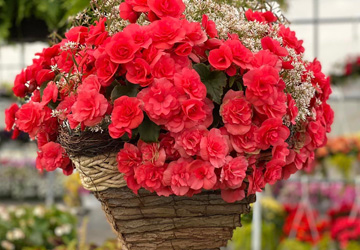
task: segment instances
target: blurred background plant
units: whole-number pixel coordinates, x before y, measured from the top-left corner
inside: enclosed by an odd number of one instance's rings
[[[73,15],[74,15],[89,5],[89,0],[34,0],[30,1],[26,0],[0,0],[0,40],[15,41],[31,38],[33,40],[45,40],[49,33],[57,32],[62,33],[68,26],[68,18]]]
[[[75,239],[77,235],[76,230],[77,218],[66,209],[64,207],[54,206],[50,208],[46,208],[42,206],[37,206],[33,207],[27,206],[9,206],[7,207],[0,207],[0,249],[22,249],[26,250],[35,249],[41,250],[50,249],[62,244],[68,244]]]

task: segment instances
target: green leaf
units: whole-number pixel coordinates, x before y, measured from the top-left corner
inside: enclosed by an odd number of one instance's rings
[[[224,72],[220,71],[211,71],[209,66],[207,66],[204,64],[195,64],[194,68],[200,76],[201,80],[205,85],[207,89],[207,93],[211,100],[212,100],[216,103],[220,104],[221,102],[221,98],[223,94],[223,88],[226,86],[227,82],[227,78]]]
[[[46,88],[49,81],[44,82],[40,87],[40,91],[39,89],[40,93],[40,97],[42,98],[45,87]]]
[[[230,76],[229,83],[229,87],[231,88],[236,80],[236,76],[232,76],[231,78]]]
[[[139,133],[140,135],[140,139],[148,143],[154,142],[158,142],[158,140],[160,132],[160,127],[156,124],[150,120],[146,114],[144,114],[144,119],[143,121],[138,128]]]
[[[130,97],[134,97],[137,95],[139,86],[134,84],[129,83],[125,85],[118,85],[112,90],[111,95],[111,99],[113,102],[118,98],[125,95]]]

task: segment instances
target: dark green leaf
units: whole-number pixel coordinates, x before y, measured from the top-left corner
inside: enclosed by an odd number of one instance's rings
[[[237,81],[237,86],[239,91],[242,91],[243,90],[243,86],[241,82],[239,81]]]
[[[47,81],[43,83],[40,87],[40,97],[42,98],[45,87],[46,88],[49,81]]]
[[[216,103],[220,104],[221,102],[221,98],[223,94],[223,88],[226,86],[227,82],[227,78],[224,72],[220,71],[211,71],[209,67],[204,64],[195,64],[194,68],[200,76],[202,81],[205,85],[207,89],[207,93],[211,100],[212,100]]]
[[[149,143],[153,142],[157,142],[159,137],[160,131],[160,127],[150,120],[146,114],[144,114],[144,119],[140,126],[139,125],[138,130],[140,135],[140,139],[144,141],[145,142]]]
[[[229,83],[229,87],[231,88],[236,80],[236,76],[232,76],[231,78],[230,76]]]
[[[134,84],[129,83],[125,85],[118,85],[112,90],[111,95],[111,99],[113,102],[118,98],[125,95],[127,96],[134,97],[137,95],[139,86]]]

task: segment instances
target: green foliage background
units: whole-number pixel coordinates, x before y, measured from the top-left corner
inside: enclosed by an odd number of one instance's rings
[[[20,27],[22,21],[28,18],[35,18],[44,21],[48,27],[49,33],[56,31],[60,31],[66,29],[68,17],[74,15],[89,5],[89,0],[0,0],[0,40],[8,40],[10,37],[10,30],[15,28],[15,29]]]

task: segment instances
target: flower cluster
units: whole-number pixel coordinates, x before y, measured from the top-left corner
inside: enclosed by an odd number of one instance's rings
[[[119,5],[120,19],[130,22],[121,32],[109,32],[107,18],[102,18],[89,27],[77,26],[68,31],[60,43],[43,50],[35,61],[17,76],[13,90],[16,95],[28,101],[20,108],[15,104],[6,111],[6,125],[8,130],[23,131],[38,141],[39,153],[36,167],[50,171],[60,167],[66,174],[71,173],[73,167],[65,151],[56,140],[60,125],[74,132],[93,131],[108,133],[115,139],[119,138],[125,142],[117,157],[119,169],[133,191],[144,188],[160,195],[192,195],[205,190],[221,189],[223,200],[234,202],[263,189],[266,183],[273,184],[311,163],[315,149],[324,145],[333,120],[333,112],[326,102],[331,92],[328,78],[321,71],[321,66],[318,61],[308,62],[304,60],[302,42],[270,12],[236,11],[238,19],[232,19],[239,29],[221,31],[211,17],[225,8],[232,9],[231,5],[223,5],[219,10],[215,0],[206,9],[200,0],[186,1],[187,5],[181,0],[127,0]],[[205,9],[199,20],[198,11],[190,12],[200,7]],[[205,15],[207,9],[210,16]]]
[[[59,245],[74,241],[77,237],[76,222],[77,224],[76,216],[72,213],[63,207],[51,207],[47,208],[42,206],[6,206],[8,207],[0,206],[0,249],[4,250],[29,249],[54,249]],[[39,229],[39,225],[41,225],[41,230]]]
[[[347,82],[346,80],[350,78],[358,78],[360,74],[360,56],[355,56],[357,57],[349,57],[345,63],[345,64],[339,74],[332,74],[331,76],[332,84],[336,85],[340,85],[345,83]]]

